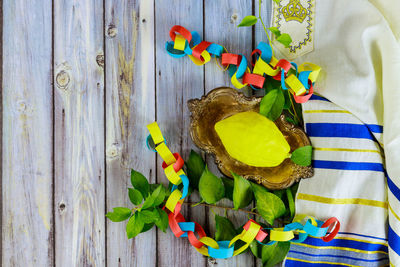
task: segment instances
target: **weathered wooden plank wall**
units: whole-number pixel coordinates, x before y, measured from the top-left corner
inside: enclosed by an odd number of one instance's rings
[[[165,135],[172,150],[180,153],[182,157],[187,158],[190,151],[194,146],[189,135],[189,113],[186,103],[189,99],[201,97],[204,93],[204,78],[203,67],[199,67],[193,64],[190,60],[180,59],[174,59],[165,52],[165,41],[159,41],[169,39],[169,31],[172,25],[178,24],[188,28],[190,31],[197,30],[202,37],[203,31],[203,1],[191,1],[179,0],[177,1],[157,1],[155,13],[156,23],[156,86],[157,118],[161,128],[165,129]],[[169,230],[167,234],[159,233],[157,241],[157,253],[158,261],[161,266],[206,266],[207,260],[203,256],[192,249],[189,243],[175,237]],[[197,207],[195,212],[184,207],[183,214],[188,221],[192,220],[196,221],[202,225],[207,225],[207,221],[205,217],[205,209],[201,207]],[[158,181],[166,182],[162,168],[157,168],[157,173]],[[158,157],[156,166],[160,166],[161,162]]]
[[[108,210],[117,206],[128,206],[130,202],[127,193],[127,188],[130,183],[129,174],[132,167],[147,176],[151,181],[155,183],[155,153],[145,149],[145,139],[147,135],[146,125],[150,122],[155,120],[155,106],[154,25],[154,1],[134,1],[106,0],[105,7],[105,37],[106,54],[105,62],[106,74],[106,154],[107,176],[107,194],[106,205]],[[157,260],[154,256],[156,249],[156,231],[152,230],[143,234],[132,240],[126,239],[125,223],[113,223],[107,220],[107,262],[109,266],[155,266]]]
[[[55,265],[60,266],[103,266],[105,262],[105,227],[104,206],[105,194],[104,179],[105,175],[104,156],[104,90],[103,51],[103,8],[94,1],[78,1],[60,0],[54,2],[54,50],[55,92],[55,140],[55,197]]]
[[[83,1],[56,0],[50,1],[4,0],[2,83],[3,92],[2,159],[2,265],[10,266],[212,266],[216,263],[220,266],[251,266],[260,265],[249,253],[227,260],[210,261],[196,252],[186,240],[176,238],[169,230],[167,234],[152,230],[132,240],[126,240],[125,223],[113,223],[105,220],[104,214],[113,207],[130,205],[127,192],[130,168],[142,171],[151,181],[165,182],[160,159],[152,152],[145,149],[146,124],[158,119],[172,150],[187,158],[191,149],[195,149],[188,132],[189,114],[186,103],[190,98],[198,98],[215,87],[231,85],[228,74],[221,71],[213,61],[204,67],[195,66],[188,58],[175,59],[166,54],[164,46],[170,27],[177,24],[199,32],[203,39],[224,45],[231,52],[242,53],[249,59],[253,47],[265,37],[262,29],[240,28],[236,27],[244,16],[258,12],[258,0],[188,1],[123,0]],[[186,219],[198,221],[211,234],[215,233],[214,216],[208,208],[200,206],[191,209],[183,208]],[[245,222],[246,215],[228,212],[237,227]],[[270,11],[270,1],[264,1],[261,11],[266,22]],[[207,161],[213,171],[217,171],[210,156]],[[199,200],[195,194],[190,200]],[[224,211],[214,210],[220,215]]]
[[[2,42],[3,46],[2,71],[3,106],[2,171],[2,261],[5,266],[50,266],[53,262],[53,252],[54,224],[52,200],[53,142],[52,51],[52,21],[51,1],[45,0],[38,5],[32,1],[23,0],[3,1],[4,18]]]

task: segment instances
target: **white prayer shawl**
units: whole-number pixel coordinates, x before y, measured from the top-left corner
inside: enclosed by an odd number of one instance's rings
[[[311,214],[322,221],[333,215],[341,220],[341,230],[337,239],[328,243],[310,237],[304,245],[292,245],[284,266],[386,266],[390,257],[390,266],[400,266],[400,109],[400,45],[397,39],[400,35],[398,0],[376,0],[371,2],[364,0],[328,0],[320,1],[300,0],[302,4],[313,3],[315,12],[313,30],[313,51],[293,59],[294,63],[312,62],[322,67],[322,72],[316,84],[315,91],[324,98],[316,96],[303,106],[305,124],[313,145],[316,149],[313,156],[315,171],[314,178],[301,181],[296,199],[296,214]],[[277,56],[284,58],[285,50],[282,54]]]

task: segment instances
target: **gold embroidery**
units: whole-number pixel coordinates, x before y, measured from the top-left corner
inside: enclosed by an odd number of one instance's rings
[[[307,15],[307,9],[304,8],[301,4],[299,0],[290,0],[289,4],[282,8],[282,13],[286,21],[290,21],[294,20],[300,22],[298,23],[302,23],[306,17]]]
[[[274,42],[275,46],[282,52],[284,56],[291,60],[295,59],[295,58],[310,52],[314,49],[314,30],[315,4],[315,0],[280,0],[279,3],[274,2],[274,9],[273,26],[277,28],[283,33],[287,33],[291,36],[293,41],[290,46],[286,48],[278,42]]]

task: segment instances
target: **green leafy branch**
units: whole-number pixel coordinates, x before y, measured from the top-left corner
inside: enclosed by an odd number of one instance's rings
[[[197,206],[197,205],[228,210],[234,210],[245,213],[249,216],[255,216],[255,220],[264,227],[271,227],[277,224],[291,221],[294,215],[294,200],[293,196],[297,190],[296,185],[284,190],[270,191],[263,187],[246,179],[239,175],[233,174],[233,179],[226,177],[218,177],[208,169],[203,159],[198,153],[191,151],[189,158],[185,163],[185,170],[190,181],[189,194],[198,190],[202,200],[198,202],[184,202],[183,205]],[[132,207],[116,207],[105,216],[114,222],[128,221],[126,225],[127,238],[132,238],[151,229],[155,226],[165,232],[168,226],[168,215],[162,208],[170,194],[172,183],[167,188],[161,184],[149,184],[148,180],[139,172],[131,170],[131,183],[132,187],[128,188],[128,194]],[[249,246],[254,255],[262,259],[265,267],[282,261],[287,252],[288,242],[280,242],[271,246],[263,246],[255,242]],[[215,222],[216,228],[215,237],[216,241],[225,240],[230,240],[242,231],[243,225],[237,228],[227,217],[215,214]],[[232,201],[232,207],[220,206],[217,202],[224,198]],[[255,208],[251,208],[254,203]]]
[[[129,199],[134,206],[133,208],[119,207],[113,208],[113,212],[108,212],[105,216],[114,222],[128,221],[126,228],[127,237],[132,238],[141,233],[148,231],[155,225],[164,232],[165,232],[168,226],[168,216],[166,212],[160,208],[160,206],[168,195],[166,188],[161,184],[149,184],[147,179],[139,172],[132,170],[131,173],[131,183],[134,188],[128,188]]]
[[[264,22],[263,21],[261,15],[261,0],[259,0],[259,13],[258,17],[257,17],[253,15],[245,16],[242,20],[238,26],[239,27],[247,27],[255,25],[258,21],[262,24],[265,33],[268,39],[268,41],[271,47],[272,53],[274,56],[274,51],[272,46],[272,42]],[[275,35],[276,41],[277,41],[282,44],[286,47],[289,47],[292,42],[292,39],[290,35],[286,33],[281,33],[279,29],[275,27],[271,27],[267,29],[271,31],[271,33]],[[278,3],[279,3],[280,0],[273,0]]]

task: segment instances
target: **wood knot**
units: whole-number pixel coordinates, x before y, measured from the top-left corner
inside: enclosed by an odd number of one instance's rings
[[[115,25],[111,24],[108,27],[107,31],[107,35],[111,38],[114,38],[117,34],[117,27],[116,29]]]
[[[17,102],[16,107],[17,111],[20,113],[25,113],[27,108],[27,106],[25,102],[26,101],[21,100]]]
[[[59,72],[56,77],[56,82],[57,86],[61,89],[66,89],[70,81],[70,77],[68,73],[65,71],[63,70]]]
[[[103,68],[104,66],[104,55],[100,54],[96,56],[96,61],[98,65],[99,66]]]
[[[117,157],[120,153],[120,148],[119,148],[117,143],[115,143],[111,145],[106,151],[106,156],[109,158],[113,158]]]
[[[218,264],[215,258],[208,258],[208,261],[209,265],[217,265]]]
[[[232,14],[230,21],[230,23],[233,23],[231,24],[235,23],[238,18],[238,16],[235,12],[234,14]]]

